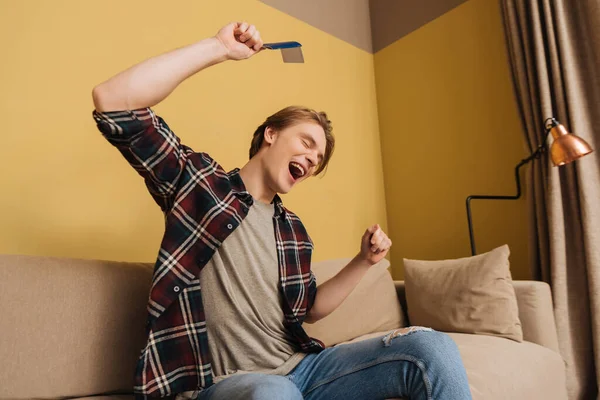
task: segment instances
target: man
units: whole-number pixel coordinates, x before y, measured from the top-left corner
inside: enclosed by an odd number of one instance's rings
[[[330,399],[334,398],[379,399],[406,396],[412,399],[469,399],[470,395],[464,368],[455,344],[447,335],[420,327],[395,331],[384,337],[326,349],[318,339],[308,337],[301,323],[314,322],[328,315],[341,304],[370,267],[384,258],[392,243],[377,224],[368,228],[362,237],[360,251],[339,274],[316,289],[316,280],[309,267],[313,244],[297,215],[283,207],[279,193],[287,193],[297,184],[324,170],[335,147],[327,114],[300,107],[288,107],[269,117],[255,132],[250,149],[250,161],[242,168],[227,172],[206,153],[198,153],[183,144],[163,120],[149,108],[163,100],[186,78],[207,67],[224,61],[246,59],[260,52],[263,43],[257,28],[246,23],[230,23],[212,37],[139,63],[94,88],[93,95],[97,127],[146,181],[147,188],[164,213],[166,228],[154,271],[148,306],[147,341],[136,366],[134,391],[137,399],[164,398],[191,399]]]

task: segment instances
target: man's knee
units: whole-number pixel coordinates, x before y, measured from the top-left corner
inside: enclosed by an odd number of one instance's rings
[[[408,342],[408,349],[403,346],[404,350],[409,352],[412,356],[429,364],[437,365],[441,367],[446,366],[451,366],[460,361],[460,354],[455,342],[448,334],[426,328],[418,327],[410,327],[416,329],[405,328],[401,331],[392,333],[384,338],[384,343],[397,340],[401,337]]]
[[[434,339],[434,345],[437,353],[439,353],[445,356],[460,356],[459,351],[457,346],[453,339],[446,333],[437,331],[433,331]]]
[[[453,339],[448,334],[437,331],[423,332],[418,343],[418,356],[427,364],[429,369],[445,375],[452,375],[461,371],[463,367],[461,357],[457,346]]]
[[[300,400],[303,398],[301,393],[294,383],[285,377],[274,375],[266,375],[256,379],[250,380],[244,389],[245,394],[243,398],[250,400],[277,399],[288,400]]]

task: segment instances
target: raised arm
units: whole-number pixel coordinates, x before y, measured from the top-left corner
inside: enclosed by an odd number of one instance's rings
[[[368,228],[363,235],[361,242],[361,251],[340,271],[336,275],[319,286],[315,296],[314,302],[307,315],[304,322],[313,323],[327,316],[342,304],[342,303],[357,285],[370,267],[382,260],[387,254],[392,242],[377,223]]]
[[[263,43],[259,33],[254,26],[244,22],[235,22],[225,26],[214,36],[151,58],[137,64],[121,72],[95,87],[92,92],[93,99],[96,110],[100,112],[123,110],[131,110],[154,106],[164,99],[184,80],[207,67],[228,60],[240,60],[248,58],[260,51]]]
[[[119,150],[126,160],[144,179],[148,190],[162,210],[166,212],[172,207],[189,157],[194,151],[181,143],[179,137],[174,133],[163,119],[154,113],[150,107],[160,102],[173,91],[178,84],[193,74],[209,66],[225,60],[239,60],[248,58],[260,51],[262,43],[259,33],[254,26],[246,23],[231,23],[220,30],[215,36],[196,43],[146,60],[120,73],[97,86],[93,90],[93,98],[96,109],[92,113],[98,128],[106,139]],[[198,162],[212,162],[206,157],[198,157]]]

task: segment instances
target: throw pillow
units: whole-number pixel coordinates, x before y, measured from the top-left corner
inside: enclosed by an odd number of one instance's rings
[[[405,282],[408,317],[411,325],[427,326],[440,331],[493,335],[503,337],[521,342],[523,338],[521,323],[519,319],[517,302],[509,266],[509,247],[504,245],[487,253],[458,259],[431,261],[404,259]]]

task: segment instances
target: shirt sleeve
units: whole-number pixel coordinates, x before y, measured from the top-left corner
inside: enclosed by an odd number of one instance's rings
[[[149,108],[142,109],[104,112],[93,111],[93,116],[101,133],[111,144],[117,148],[127,161],[144,179],[149,192],[163,211],[169,210],[173,203],[180,179],[189,155],[193,150],[186,146],[181,144],[179,139],[162,118],[158,116]]]

